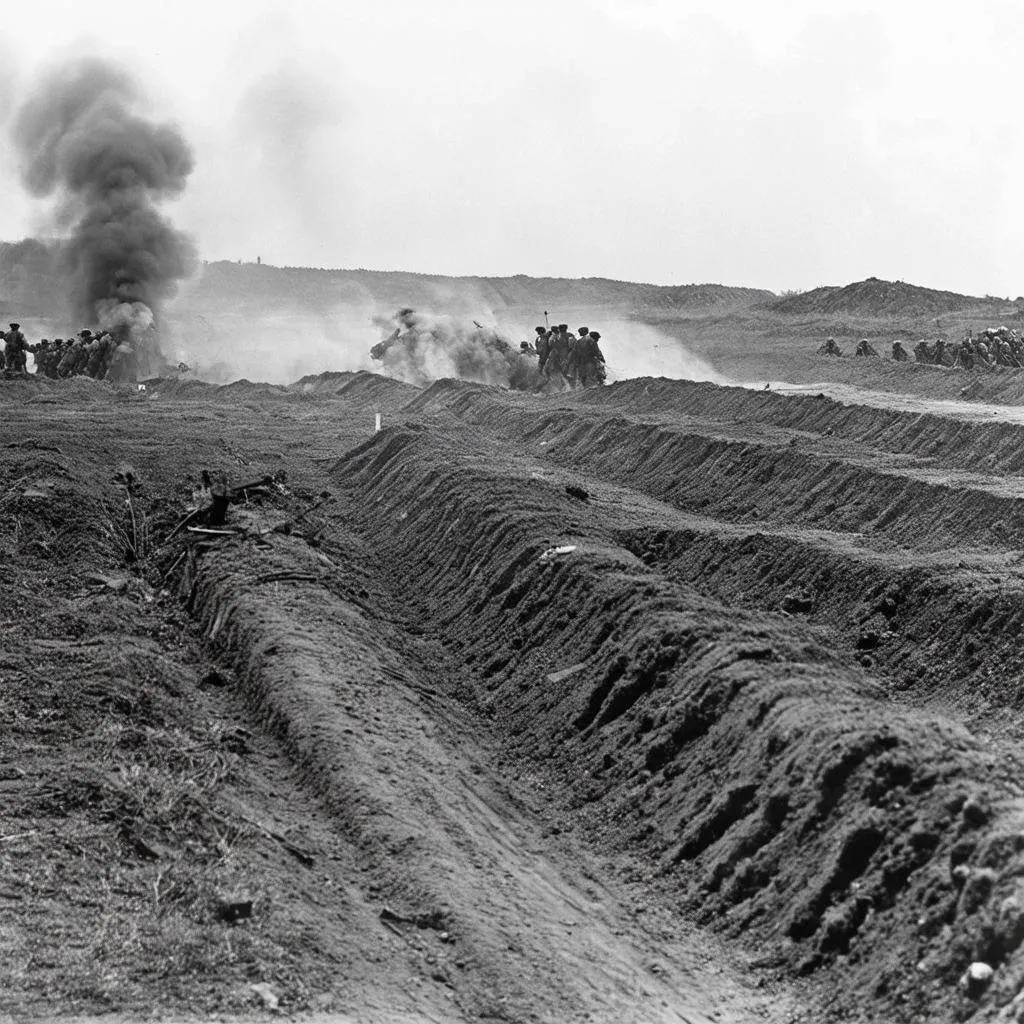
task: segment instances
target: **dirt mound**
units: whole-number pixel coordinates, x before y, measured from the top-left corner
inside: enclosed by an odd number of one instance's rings
[[[335,393],[355,375],[353,371],[324,371],[316,374],[308,374],[288,386],[293,389],[316,393],[324,392]]]
[[[434,429],[386,433],[342,459],[334,473],[374,515],[363,524],[411,582],[402,592],[476,674],[475,687],[463,695],[499,723],[507,738],[507,755],[560,778],[573,792],[564,813],[610,849],[628,847],[654,859],[664,890],[718,929],[757,939],[768,960],[805,973],[827,969],[843,1000],[860,991],[893,1006],[892,1019],[945,1019],[962,1002],[955,985],[966,964],[979,958],[1001,966],[991,1007],[1010,999],[1023,975],[1024,895],[1016,876],[1024,869],[1021,802],[999,782],[1020,768],[994,756],[959,726],[893,707],[869,676],[839,661],[796,622],[719,604],[616,544],[611,526],[634,522],[638,511],[603,503],[599,511],[553,487],[529,461],[511,463],[484,443],[470,445],[448,430]]]
[[[843,287],[828,286],[780,299],[769,306],[772,312],[786,314],[847,314],[861,316],[915,316],[946,313],[967,309],[981,309],[987,307],[1004,308],[1004,302],[915,286],[901,281],[893,282],[872,277]]]
[[[418,390],[415,386],[393,378],[360,370],[335,392],[349,401],[364,404],[375,404],[392,407],[408,402],[411,396],[417,394]]]

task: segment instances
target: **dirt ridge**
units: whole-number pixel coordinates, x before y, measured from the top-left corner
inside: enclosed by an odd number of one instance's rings
[[[790,968],[811,972],[843,959],[837,985],[870,985],[876,996],[898,995],[908,1016],[946,1002],[967,957],[997,954],[1009,992],[1024,966],[999,920],[1001,901],[1019,898],[1014,876],[1021,867],[1020,792],[1008,791],[993,758],[961,727],[891,707],[868,677],[836,660],[797,625],[775,623],[723,606],[660,574],[611,542],[585,511],[572,509],[525,466],[500,479],[487,471],[488,457],[440,428],[390,433],[346,455],[335,470],[386,523],[376,536],[395,561],[440,599],[420,610],[450,637],[450,647],[479,673],[472,699],[506,728],[511,750],[576,780],[575,810],[598,837],[631,828],[632,842],[660,862],[666,886],[703,919],[736,934],[758,935]],[[891,961],[892,948],[916,949],[917,971]],[[585,667],[558,682],[549,669],[571,662]],[[563,557],[543,553],[558,544],[576,545]]]

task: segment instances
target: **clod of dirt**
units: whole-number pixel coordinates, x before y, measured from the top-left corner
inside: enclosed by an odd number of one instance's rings
[[[572,497],[582,501],[589,501],[589,494],[585,489],[571,485],[567,485],[565,488],[567,494]]]
[[[250,898],[245,900],[223,900],[218,903],[215,909],[216,918],[229,924],[252,917],[253,902]]]
[[[962,818],[965,826],[973,828],[980,827],[988,821],[990,812],[983,798],[976,795],[969,798],[964,804],[961,811]]]
[[[865,651],[878,649],[881,639],[877,631],[871,630],[860,632],[857,642],[857,649]]]
[[[994,975],[994,969],[988,964],[980,961],[972,962],[959,980],[959,985],[968,997],[976,999],[981,996],[991,982]]]
[[[279,998],[270,985],[266,983],[257,983],[250,986],[251,990],[261,999],[266,1009],[273,1010],[278,1010],[280,1003]]]
[[[814,598],[811,592],[805,588],[800,590],[787,593],[784,597],[781,603],[782,610],[790,614],[797,613],[808,613],[812,611],[814,606]]]

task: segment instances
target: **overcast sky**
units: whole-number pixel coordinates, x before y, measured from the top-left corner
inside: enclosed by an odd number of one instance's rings
[[[139,71],[159,117],[178,121],[196,151],[197,168],[173,218],[195,236],[205,259],[255,259],[276,264],[409,270],[460,275],[599,276],[660,283],[715,282],[781,290],[848,283],[871,275],[978,294],[1024,294],[1017,230],[1022,221],[1020,98],[1024,88],[1024,7],[1010,2],[901,2],[897,0],[545,0],[291,0],[178,0],[174,3],[33,0],[5,6],[0,27],[0,118],[11,113],[41,67],[80,51],[111,55]],[[0,239],[22,238],[38,224],[38,210],[23,194],[7,147],[0,149]]]

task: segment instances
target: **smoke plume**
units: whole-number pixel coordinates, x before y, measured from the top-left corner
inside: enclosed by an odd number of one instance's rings
[[[192,151],[175,125],[156,123],[144,115],[144,97],[129,72],[99,58],[89,58],[52,70],[15,114],[11,132],[25,187],[35,197],[51,200],[52,227],[62,237],[61,252],[72,314],[78,321],[111,330],[120,340],[132,342],[146,363],[155,364],[158,356],[154,328],[162,307],[197,264],[194,244],[158,210],[161,203],[181,195],[193,167]]]

